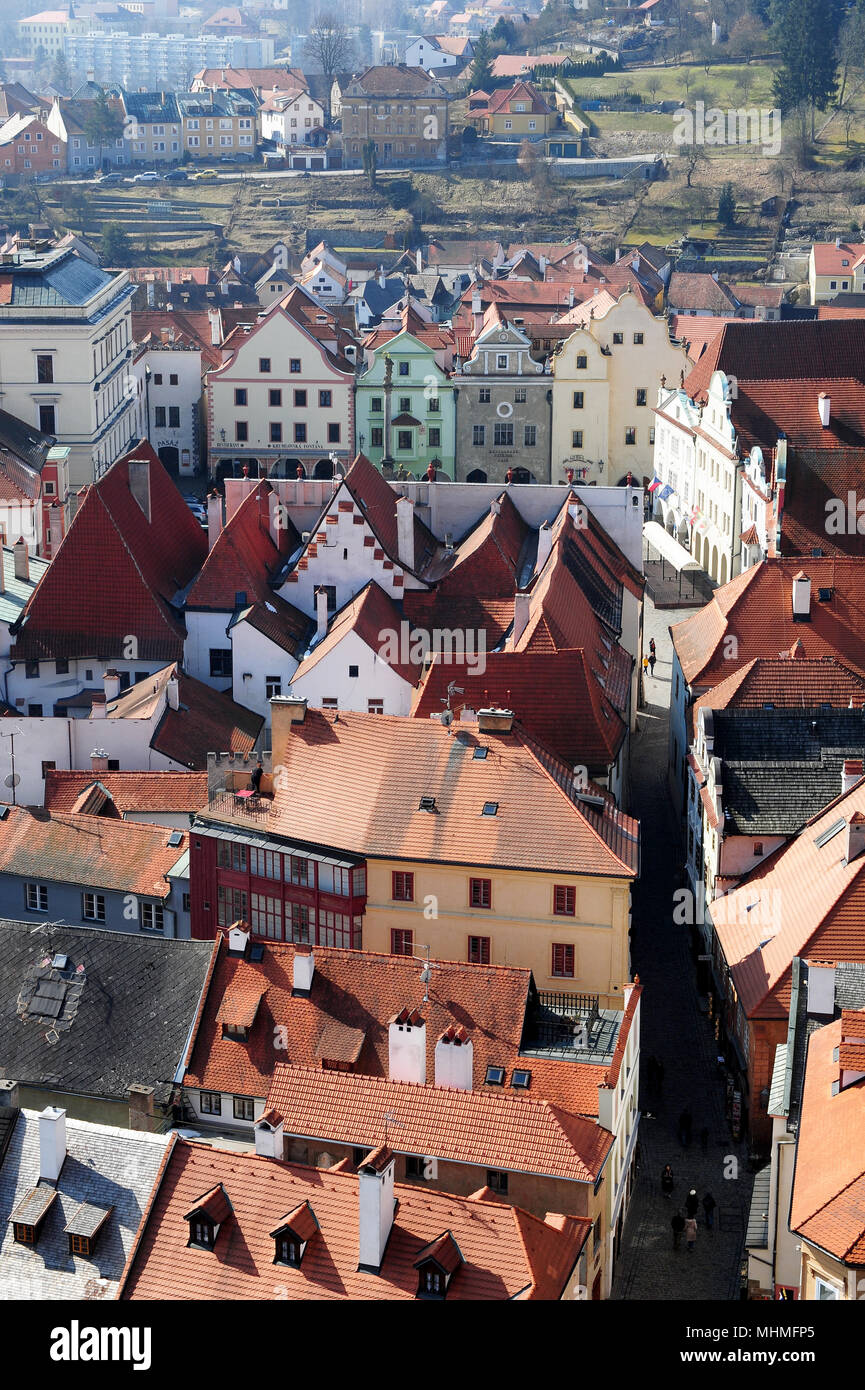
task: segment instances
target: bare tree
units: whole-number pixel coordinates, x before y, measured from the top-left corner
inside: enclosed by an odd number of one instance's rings
[[[309,32],[305,47],[309,55],[320,67],[327,80],[326,103],[327,124],[331,124],[331,90],[336,73],[351,67],[354,55],[354,41],[349,31],[336,14],[323,12],[317,16]]]
[[[686,175],[686,186],[688,190],[692,188],[692,178],[698,167],[707,162],[707,156],[702,146],[693,143],[680,146],[679,153],[683,161]]]

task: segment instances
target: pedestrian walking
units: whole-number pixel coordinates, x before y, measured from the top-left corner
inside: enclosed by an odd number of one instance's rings
[[[711,1232],[714,1228],[714,1215],[717,1203],[711,1193],[707,1191],[702,1201],[707,1229]]]
[[[697,1232],[697,1223],[695,1218],[690,1217],[685,1220],[684,1232],[687,1244],[688,1253],[693,1253]]]
[[[656,656],[654,652],[652,652],[649,657],[649,662],[650,672],[653,676],[656,662]]]
[[[686,1106],[681,1113],[678,1122],[678,1130],[680,1142],[683,1149],[688,1147],[691,1138],[692,1124],[692,1116],[689,1107]]]
[[[644,677],[647,672],[649,667],[649,658],[645,655],[642,662]]]
[[[700,1131],[700,1140],[701,1148],[704,1153],[708,1151],[709,1134],[709,1130],[707,1126],[703,1126]]]
[[[687,1217],[692,1218],[696,1218],[699,1208],[699,1199],[695,1189],[691,1189],[686,1199],[685,1208]]]
[[[685,1219],[682,1214],[681,1210],[677,1210],[671,1219],[671,1225],[673,1233],[673,1250],[679,1250],[682,1234],[685,1228]]]
[[[667,1198],[671,1197],[674,1185],[674,1174],[671,1165],[668,1163],[662,1171],[661,1178],[661,1186],[663,1194]]]
[[[649,646],[650,646],[650,655],[656,655],[656,647],[655,638],[651,638]]]

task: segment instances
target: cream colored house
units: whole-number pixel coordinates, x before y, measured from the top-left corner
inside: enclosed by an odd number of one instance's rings
[[[809,277],[810,301],[812,305],[831,301],[839,294],[850,293],[865,294],[865,245],[858,243],[848,243],[837,237],[834,243],[812,243],[809,259]]]
[[[563,470],[573,468],[576,480],[601,485],[617,485],[631,473],[637,486],[652,473],[655,438],[654,404],[661,376],[678,381],[691,365],[684,347],[671,342],[666,318],[656,316],[628,289],[602,317],[585,319],[553,357],[552,478],[558,478]]]
[[[306,90],[291,92],[275,92],[269,95],[260,110],[262,138],[266,140],[271,139],[282,145],[302,144],[307,143],[313,130],[325,126],[325,112],[323,106]]]

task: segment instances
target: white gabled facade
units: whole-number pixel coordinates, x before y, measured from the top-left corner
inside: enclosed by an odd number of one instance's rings
[[[201,462],[202,357],[199,347],[186,341],[182,343],[171,341],[166,331],[165,341],[140,349],[134,364],[134,374],[139,385],[138,396],[142,426],[141,435],[149,440],[164,466],[172,473],[189,478],[197,471]]]
[[[414,688],[354,630],[349,630],[342,639],[316,661],[314,646],[291,682],[291,697],[306,699],[309,707],[322,707],[335,700],[338,709],[403,716],[410,715]]]

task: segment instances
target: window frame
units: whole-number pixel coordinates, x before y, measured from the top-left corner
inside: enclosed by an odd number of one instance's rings
[[[470,877],[468,895],[469,907],[481,910],[491,910],[492,886],[492,878]]]

